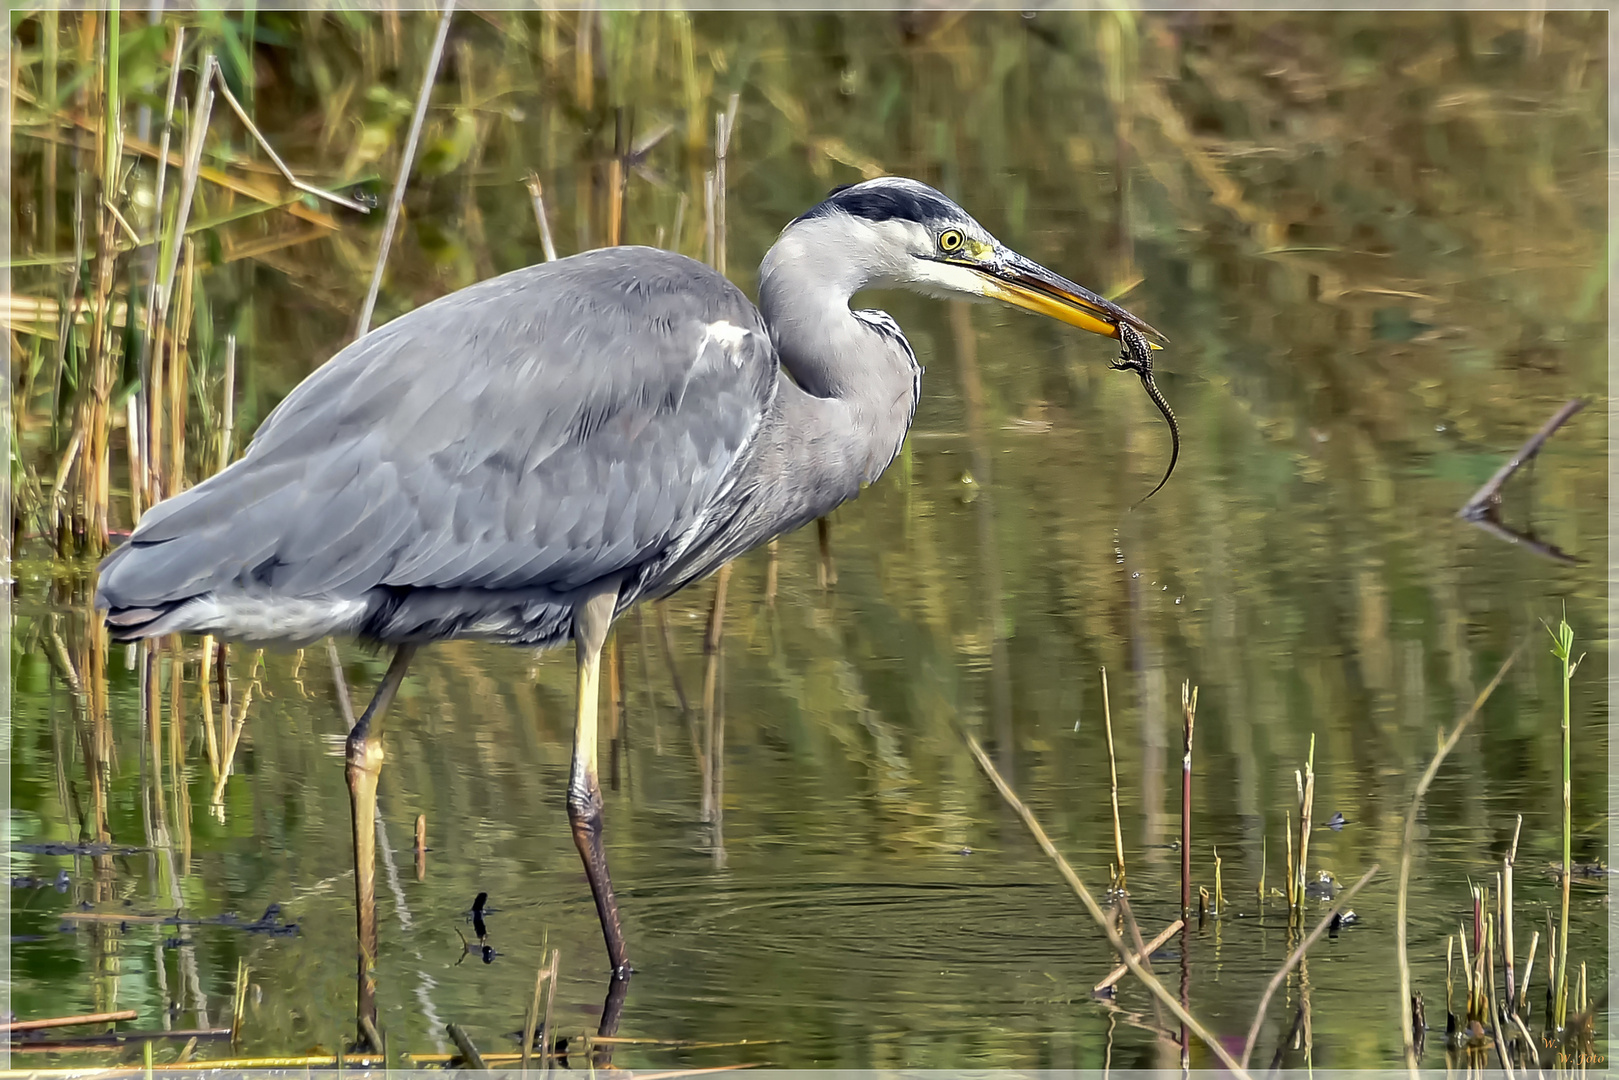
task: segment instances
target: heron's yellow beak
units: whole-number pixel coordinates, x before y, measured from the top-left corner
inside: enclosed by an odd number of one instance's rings
[[[1141,332],[1155,349],[1160,348],[1165,336],[1121,307],[1014,252],[1003,249],[984,262],[962,262],[982,275],[985,296],[1034,312],[1099,335],[1116,339],[1120,337],[1119,325],[1126,322]]]

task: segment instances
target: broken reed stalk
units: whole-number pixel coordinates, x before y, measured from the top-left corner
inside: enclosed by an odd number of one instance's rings
[[[548,969],[548,986],[540,1036],[542,1049],[541,1066],[542,1074],[549,1072],[552,1048],[553,1014],[559,975],[559,949],[552,949]]]
[[[224,787],[231,773],[234,757],[245,722],[245,717],[258,684],[257,675],[263,660],[264,649],[258,649],[246,675],[249,681],[240,699],[234,720],[226,713],[221,715],[223,752],[219,775],[212,794],[211,805],[222,813]]]
[[[1513,902],[1513,873],[1516,854],[1522,826],[1522,814],[1517,814],[1513,838],[1509,851],[1503,861],[1503,867],[1500,876],[1500,906],[1502,925],[1502,939],[1506,1001],[1509,1012],[1514,1008],[1516,999],[1514,961]]]
[[[1190,909],[1191,893],[1190,878],[1192,759],[1197,691],[1185,680],[1182,689],[1183,727],[1182,793],[1181,808],[1181,911],[1183,918]]]
[[[614,152],[609,162],[608,179],[609,197],[608,246],[619,246],[622,242],[624,223],[624,208],[627,185],[627,174],[625,163],[628,152],[627,116],[624,106],[617,106],[614,111]]]
[[[1495,980],[1494,958],[1495,954],[1495,920],[1493,915],[1486,918],[1486,951],[1479,966],[1484,969],[1482,997],[1490,1024],[1490,1029],[1497,1052],[1508,1080],[1516,1080],[1513,1071],[1501,1028],[1501,1019],[1504,1015],[1495,1008],[1494,994]]]
[[[236,370],[236,338],[234,333],[227,335],[225,363],[222,392],[222,417],[220,427],[220,442],[216,465],[216,472],[222,471],[229,465],[232,448],[232,438],[234,423],[234,405]]]
[[[526,1014],[522,1040],[520,1066],[523,1071],[527,1072],[531,1066],[533,1043],[539,1023],[543,987],[545,983],[547,972],[546,965],[542,963],[537,970],[533,996]],[[542,943],[542,956],[545,950]]]
[[[1222,863],[1217,848],[1213,848],[1215,881],[1214,896],[1214,912],[1217,916],[1225,906],[1223,895],[1222,872]]]
[[[1300,817],[1297,848],[1298,856],[1295,866],[1294,903],[1296,908],[1301,910],[1305,902],[1308,882],[1307,859],[1309,839],[1313,818],[1313,803],[1315,784],[1315,776],[1313,766],[1315,743],[1315,737],[1312,733],[1305,769],[1302,774],[1295,770],[1295,777],[1298,791]]]
[[[1365,885],[1380,868],[1378,864],[1373,864],[1354,885],[1342,892],[1314,929],[1305,937],[1273,975],[1256,1009],[1244,1046],[1241,1064],[1246,1067],[1260,1032],[1271,998],[1284,981],[1288,973],[1302,961],[1307,951],[1329,928],[1333,919],[1347,902]]]
[[[1291,817],[1291,811],[1284,811],[1284,839],[1286,843],[1286,898],[1290,909],[1297,906],[1295,883],[1295,866]]]
[[[241,1030],[244,1018],[248,985],[248,967],[245,959],[239,958],[236,981],[233,992],[232,1007],[232,1020],[230,1028],[230,1041],[233,1048],[239,1045]],[[177,669],[174,676],[178,679],[179,673]]]
[[[1262,835],[1262,858],[1257,887],[1257,894],[1259,903],[1262,908],[1266,899],[1266,890],[1265,886],[1266,866],[1268,854],[1268,838]]]
[[[727,242],[727,159],[739,103],[739,93],[731,93],[725,112],[716,114],[716,150],[714,175],[713,230],[714,244],[712,265],[723,277],[727,272],[726,246]]]
[[[1562,820],[1563,860],[1561,890],[1561,916],[1559,925],[1557,953],[1558,957],[1554,1022],[1556,1030],[1561,1031],[1566,1026],[1568,1009],[1568,928],[1572,871],[1571,846],[1571,681],[1585,654],[1576,659],[1572,659],[1573,631],[1565,616],[1552,634],[1554,643],[1552,653],[1561,663],[1562,703],[1561,731],[1562,741]]]
[[[1533,965],[1539,939],[1539,930],[1532,932],[1531,941],[1523,969],[1523,979],[1518,989],[1516,998],[1511,1002],[1512,1013],[1518,1016],[1527,1004],[1527,995],[1533,969]]]
[[[1222,1043],[1186,1010],[1172,994],[1138,960],[1110,923],[1105,913],[1068,862],[1056,848],[1029,809],[1009,786],[973,736],[963,731],[963,736],[976,761],[992,782],[1003,799],[1019,816],[1039,847],[1056,866],[1060,874],[1104,933],[1110,945],[1129,969],[1177,1019],[1199,1038],[1235,1076],[1251,1080],[1245,1068],[1227,1051]]]
[[[542,184],[537,173],[531,171],[526,178],[526,185],[530,194],[536,219],[540,234],[543,254],[546,261],[555,261],[558,257],[544,201]]]
[[[1119,795],[1114,738],[1111,722],[1110,698],[1105,665],[1100,671],[1104,703],[1104,720],[1110,767],[1110,790],[1116,865],[1114,888],[1120,892],[1126,891],[1126,874],[1119,806]]]
[[[445,0],[434,42],[430,53],[396,180],[390,199],[379,250],[366,297],[356,324],[355,339],[361,338],[369,331],[373,312],[407,184],[412,168],[428,103],[437,75],[456,0]]]
[[[1139,946],[1133,954],[1138,961],[1146,962],[1153,952],[1160,948],[1176,933],[1184,926],[1184,920],[1178,918],[1144,946]],[[1093,993],[1099,993],[1114,985],[1130,971],[1126,964],[1121,964],[1116,967],[1101,981],[1093,987]]]
[[[1408,891],[1417,819],[1422,800],[1443,761],[1500,683],[1527,643],[1521,643],[1504,662],[1467,711],[1457,722],[1451,733],[1441,744],[1418,782],[1406,814],[1396,900],[1396,941],[1399,976],[1399,1012],[1401,1019],[1403,1045],[1409,1073],[1413,1080],[1419,1077],[1410,1015],[1411,981],[1406,934],[1408,907]]]

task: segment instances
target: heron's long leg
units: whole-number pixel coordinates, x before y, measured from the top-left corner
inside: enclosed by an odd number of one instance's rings
[[[376,807],[377,786],[384,757],[380,739],[372,737],[371,726],[389,707],[405,674],[416,646],[400,645],[370,703],[349,733],[346,745],[346,776],[351,798],[355,870],[358,953],[357,994],[357,1018],[363,1039],[366,1026],[375,1024],[375,963],[378,950],[375,899]]]
[[[568,810],[574,838],[590,882],[615,978],[630,974],[630,966],[602,841],[603,806],[597,767],[597,723],[602,651],[617,600],[616,585],[579,604],[574,614],[578,672],[576,729],[568,794]]]

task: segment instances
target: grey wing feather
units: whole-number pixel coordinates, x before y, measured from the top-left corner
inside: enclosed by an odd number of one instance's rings
[[[278,596],[359,598],[376,589],[570,590],[660,556],[685,543],[732,479],[775,394],[776,361],[758,314],[735,287],[701,264],[655,249],[617,248],[517,271],[452,294],[382,327],[343,351],[306,380],[269,417],[240,462],[149,512],[126,546],[104,562],[97,600],[110,608],[147,608],[222,589]]]

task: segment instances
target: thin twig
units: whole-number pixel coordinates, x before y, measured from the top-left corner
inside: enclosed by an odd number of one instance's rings
[[[328,656],[332,669],[336,695],[345,722],[346,730],[352,731],[356,723],[351,698],[334,639],[328,635],[326,639]]]
[[[1406,815],[1396,901],[1396,940],[1399,975],[1399,1013],[1401,1020],[1403,1043],[1408,1069],[1412,1080],[1419,1080],[1409,1005],[1411,994],[1411,979],[1406,938],[1408,898],[1407,894],[1415,839],[1416,821],[1422,800],[1443,761],[1500,683],[1528,642],[1522,642],[1508,657],[1441,745],[1419,780]]]
[[[362,213],[369,213],[370,206],[307,183],[298,179],[275,151],[270,143],[253,122],[231,92],[216,62],[213,68],[217,88],[247,130],[269,157],[287,182],[297,190]]]
[[[435,82],[454,7],[455,0],[446,0],[430,54],[395,185],[391,195],[380,247],[366,298],[356,325],[355,339],[362,337],[368,332],[381,281],[413,162],[432,88]]]
[[[1183,927],[1184,923],[1183,919],[1177,919],[1143,947],[1145,951],[1137,950],[1135,954],[1138,960],[1144,960],[1165,943],[1171,937]],[[1126,965],[1120,964],[1093,988],[1093,993],[1098,993],[1115,984],[1130,971]]]
[[[1576,398],[1567,402],[1465,503],[1457,515],[1465,519],[1473,520],[1485,514],[1489,508],[1498,503],[1500,490],[1510,477],[1537,454],[1547,440],[1565,423],[1585,406],[1586,399]]]
[[[1332,920],[1340,910],[1371,878],[1380,868],[1375,863],[1354,885],[1343,892],[1310,934],[1306,936],[1273,975],[1256,1009],[1244,1047],[1241,1064],[1246,1067],[1260,1032],[1270,1000],[1286,978],[1287,974],[1302,961],[1306,952],[1329,928]]]
[[[1133,974],[1194,1034],[1207,1046],[1234,1075],[1251,1080],[1245,1068],[1227,1051],[1222,1043],[1186,1010],[1154,976],[1143,967],[1107,920],[1106,915],[1068,862],[1055,847],[1032,813],[1007,784],[977,741],[969,734],[963,733],[970,751],[1003,798],[1018,814],[1043,852],[1053,861],[1061,875],[1105,934],[1109,943]]]

